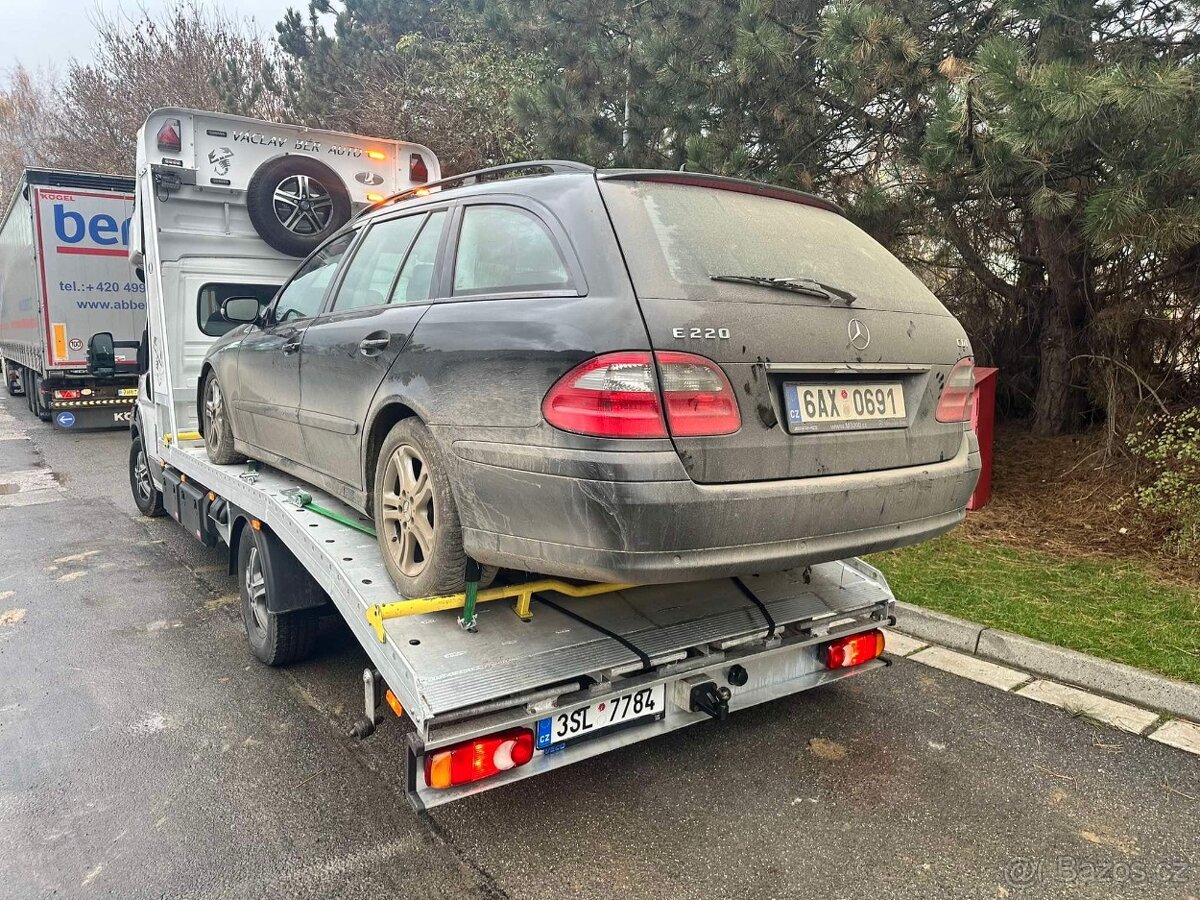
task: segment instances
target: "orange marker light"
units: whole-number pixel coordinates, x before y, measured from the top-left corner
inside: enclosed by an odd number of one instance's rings
[[[368,201],[374,203],[382,201],[384,199],[383,195],[376,193],[367,193],[366,198]]]
[[[386,159],[386,155],[382,151],[374,150],[368,150],[367,155],[370,159],[375,160],[382,160]]]
[[[251,519],[251,525],[253,530],[257,531],[261,530],[261,524],[260,520],[256,519]]]
[[[402,717],[404,712],[402,705],[392,691],[389,688],[385,693],[385,699],[388,705],[397,717]]]

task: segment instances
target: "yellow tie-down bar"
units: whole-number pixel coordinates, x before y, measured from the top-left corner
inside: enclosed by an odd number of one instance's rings
[[[515,599],[514,612],[522,619],[532,618],[531,603],[534,593],[551,592],[577,598],[582,598],[630,589],[637,585],[625,584],[597,583],[578,585],[556,579],[544,579],[515,585],[489,588],[477,592],[476,603],[508,599]],[[398,601],[386,604],[379,604],[368,607],[365,616],[373,628],[379,641],[383,643],[386,639],[384,624],[386,620],[408,616],[464,608],[468,596],[464,592],[449,595]]]

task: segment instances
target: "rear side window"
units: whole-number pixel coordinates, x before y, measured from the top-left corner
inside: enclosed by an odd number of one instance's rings
[[[223,335],[241,323],[230,322],[221,315],[221,306],[224,301],[233,297],[254,297],[258,300],[260,309],[268,304],[278,290],[278,285],[223,283],[210,283],[202,286],[198,294],[197,313],[198,325],[203,333],[214,337]]]
[[[639,296],[678,299],[820,303],[800,295],[710,280],[712,275],[745,275],[809,279],[848,291],[875,307],[945,314],[939,302],[923,283],[881,245],[840,214],[797,202],[709,187],[617,179],[600,179],[601,192],[608,208]]]
[[[333,304],[333,311],[339,312],[384,305],[388,300],[392,286],[411,245],[426,217],[422,214],[378,222],[371,226],[349,263]]]
[[[525,210],[513,206],[480,205],[465,207],[456,258],[453,291],[456,296],[476,294],[530,291],[551,291],[570,288],[570,279],[564,260],[549,231],[539,219]]]

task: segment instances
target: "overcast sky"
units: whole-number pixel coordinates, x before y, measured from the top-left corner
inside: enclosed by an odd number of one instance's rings
[[[19,62],[32,69],[40,69],[50,63],[61,73],[68,58],[90,59],[95,33],[93,22],[100,11],[110,15],[135,13],[143,6],[153,15],[158,15],[176,4],[178,0],[48,0],[0,0],[0,77],[5,76],[10,68]],[[273,34],[274,25],[288,7],[307,8],[307,0],[199,0],[201,6],[232,12],[242,18],[253,18],[258,28],[265,34]]]

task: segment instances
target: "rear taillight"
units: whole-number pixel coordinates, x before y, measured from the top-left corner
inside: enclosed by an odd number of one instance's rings
[[[696,355],[672,351],[656,352],[670,432],[675,436],[700,436],[730,434],[740,429],[740,415],[732,389],[723,371],[712,361]]]
[[[975,386],[973,358],[967,357],[958,361],[951,370],[942,391],[935,413],[936,421],[944,423],[955,423],[966,422],[971,419]]]
[[[53,392],[54,398],[60,400],[69,400],[80,399],[82,395],[80,390],[74,389],[60,389]]]
[[[835,640],[824,647],[822,653],[827,668],[832,670],[853,667],[877,658],[884,652],[885,639],[882,631],[876,629]]]
[[[425,783],[431,788],[442,789],[473,782],[525,765],[532,759],[534,750],[534,737],[531,729],[517,728],[468,741],[429,753],[424,757]]]
[[[165,120],[157,133],[156,142],[158,150],[163,152],[180,153],[182,144],[181,137],[181,121],[175,117]]]
[[[740,414],[729,382],[717,364],[700,356],[672,351],[655,352],[630,351],[610,353],[588,360],[563,376],[548,392],[541,408],[548,423],[560,429],[593,436],[631,438],[666,438],[669,432],[676,436],[716,435],[733,433],[740,428]],[[659,392],[660,382],[665,403],[665,416]]]
[[[429,177],[428,169],[422,155],[418,153],[410,154],[410,181],[415,182],[427,182]]]

